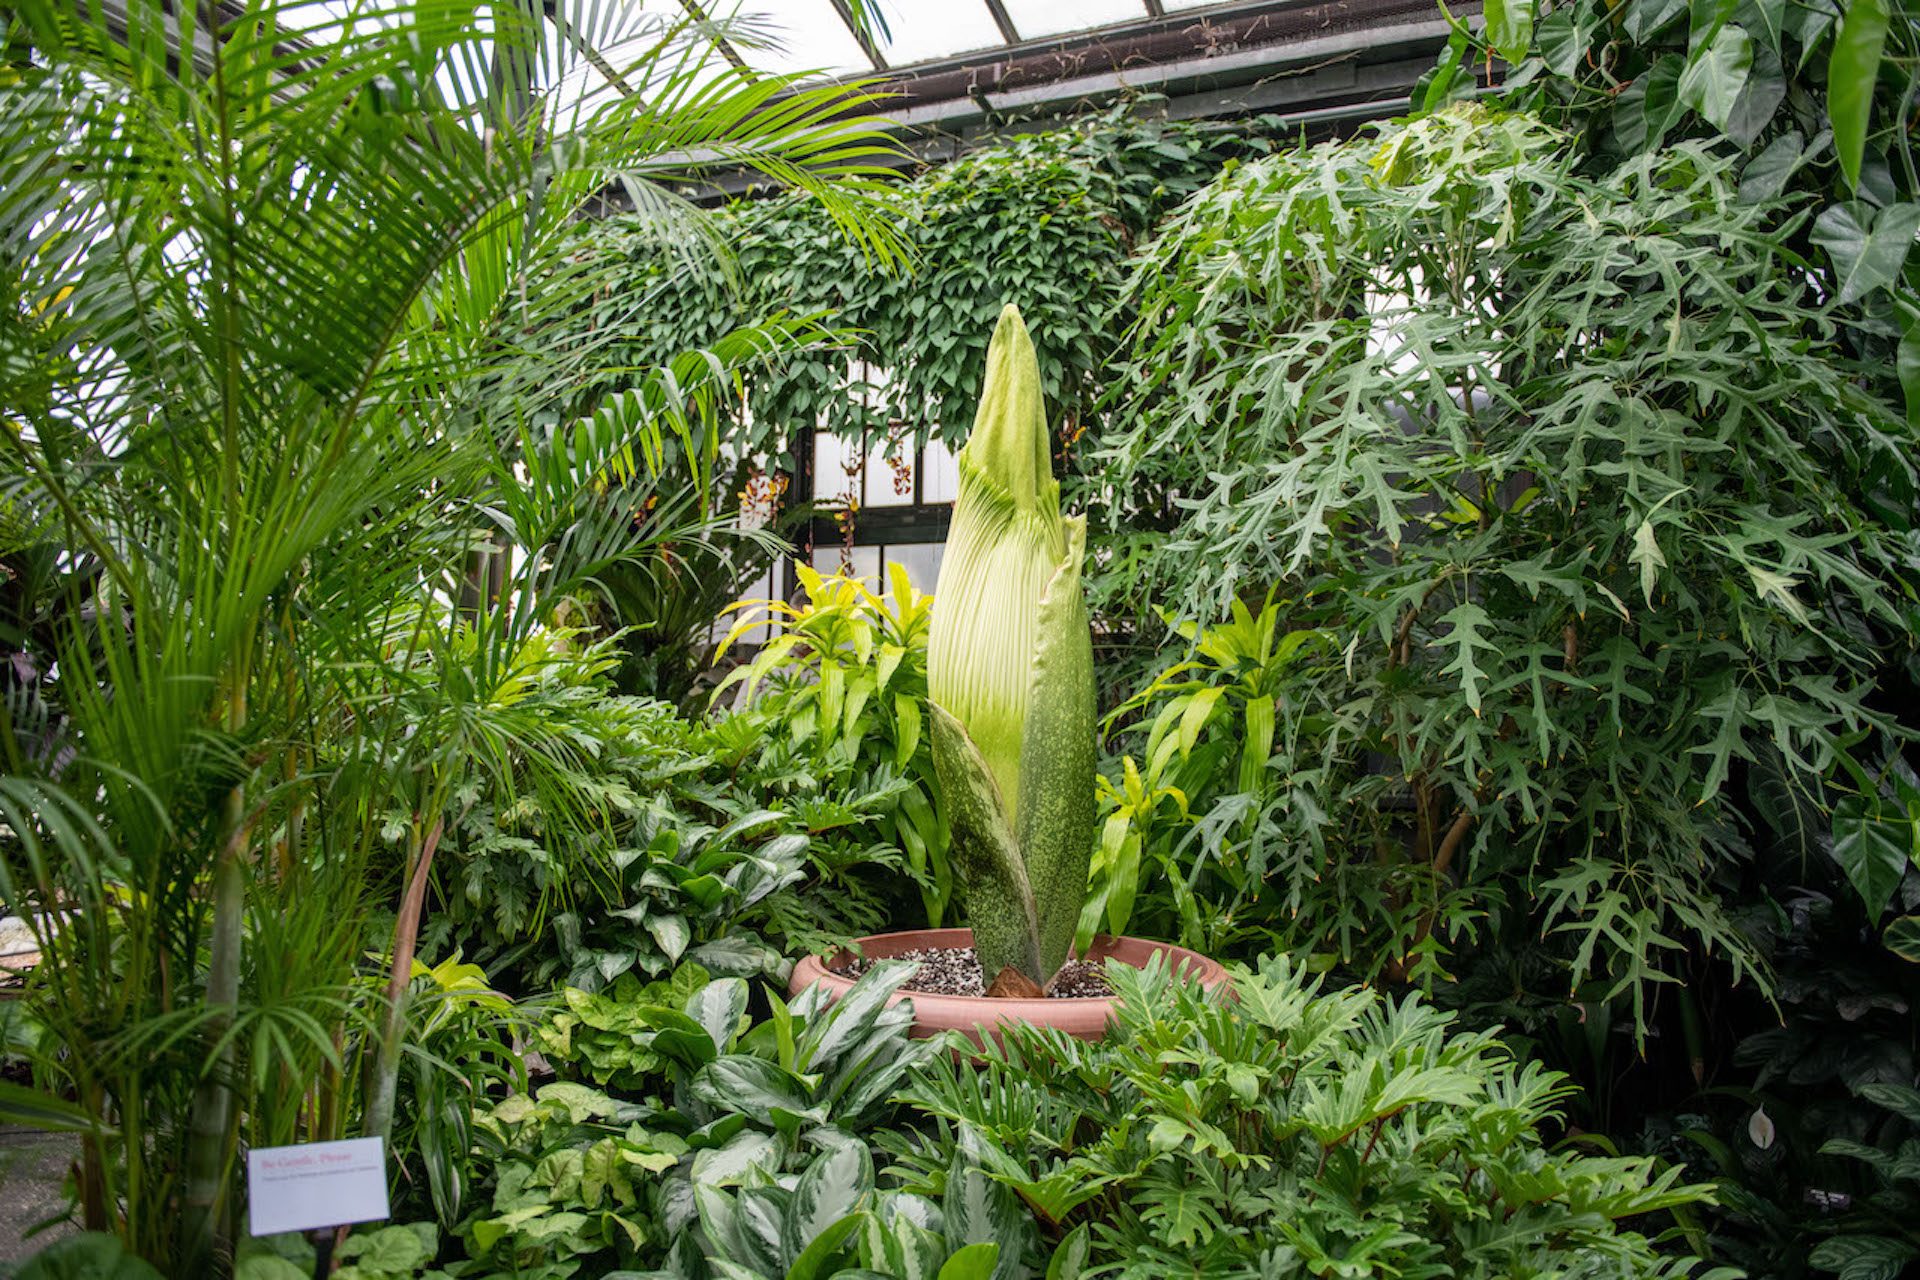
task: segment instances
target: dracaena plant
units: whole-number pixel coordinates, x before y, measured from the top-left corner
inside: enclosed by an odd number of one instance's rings
[[[934,613],[928,658],[933,758],[949,810],[953,860],[983,972],[996,983],[1008,968],[1042,986],[1067,960],[1086,886],[1094,808],[1094,695],[1090,627],[1079,578],[1085,539],[1084,517],[1063,517],[1052,469],[1037,357],[1017,307],[1006,306],[991,341],[981,402],[969,441],[959,455],[960,483]]]

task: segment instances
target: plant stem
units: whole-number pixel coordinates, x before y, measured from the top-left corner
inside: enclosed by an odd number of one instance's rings
[[[443,806],[436,804],[437,817],[423,844],[408,877],[395,927],[395,936],[379,1052],[366,1109],[363,1134],[387,1139],[391,1131],[401,1051],[405,1028],[405,1004],[431,865],[444,828]]]

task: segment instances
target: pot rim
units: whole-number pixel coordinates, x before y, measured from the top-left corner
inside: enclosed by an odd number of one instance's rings
[[[817,982],[825,982],[837,997],[851,988],[857,979],[836,971],[831,965],[855,954],[852,948],[877,941],[907,938],[917,939],[919,947],[970,946],[973,932],[968,926],[933,929],[901,930],[855,938],[825,956],[810,954],[796,962],[789,988],[795,995]],[[901,987],[888,1002],[910,999],[917,1005],[936,1003],[963,1009],[977,1009],[983,1016],[994,1014],[1041,1022],[1047,1010],[1059,1011],[1113,1004],[1114,995],[1069,997],[1003,998],[917,991]],[[1097,934],[1089,950],[1133,942],[1178,960],[1208,986],[1224,985],[1230,978],[1223,966],[1205,955],[1176,944],[1126,935]]]

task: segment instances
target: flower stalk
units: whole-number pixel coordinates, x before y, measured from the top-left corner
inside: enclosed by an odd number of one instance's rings
[[[928,653],[933,757],[948,804],[959,889],[989,983],[1009,967],[1043,988],[1067,960],[1086,887],[1094,821],[1094,695],[1090,625],[1079,579],[1085,544],[1085,518],[1061,516],[1035,349],[1017,308],[1008,304],[1000,316],[990,347],[981,401],[968,443],[959,455],[959,489],[936,598]]]

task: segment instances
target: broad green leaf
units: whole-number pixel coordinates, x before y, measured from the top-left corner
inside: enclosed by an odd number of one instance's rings
[[[647,930],[670,962],[677,963],[691,941],[691,930],[684,918],[676,913],[649,917],[646,922]]]
[[[1532,46],[1534,0],[1485,0],[1483,11],[1486,23],[1485,32],[1488,42],[1505,61],[1516,66],[1526,58]]]
[[[895,708],[897,731],[895,766],[903,770],[907,768],[918,748],[921,732],[921,712],[919,699],[898,693],[895,697]]]
[[[998,1243],[980,1242],[964,1246],[952,1254],[938,1272],[937,1280],[990,1280],[996,1270],[1000,1249]]]
[[[126,1252],[120,1240],[112,1235],[90,1232],[55,1241],[22,1264],[16,1275],[17,1280],[161,1280],[161,1274],[147,1262]]]
[[[1751,39],[1742,28],[1730,24],[1720,28],[1707,48],[1693,56],[1681,78],[1678,89],[1678,99],[1720,130],[1726,131],[1754,61]]]
[[[1858,1090],[1861,1097],[1877,1106],[1893,1112],[1913,1124],[1920,1125],[1920,1091],[1910,1086],[1887,1082],[1878,1082],[1861,1085]]]
[[[1888,0],[1848,0],[1829,54],[1827,70],[1828,108],[1840,167],[1850,187],[1858,190],[1874,92],[1889,24]]]
[[[998,1262],[994,1271],[994,1280],[1009,1280],[1024,1273],[1022,1261],[1034,1229],[1033,1219],[1010,1189],[992,1178],[957,1151],[949,1170],[943,1206],[947,1240],[958,1244],[993,1243],[1000,1246]]]
[[[1593,35],[1591,7],[1584,4],[1562,4],[1556,6],[1536,27],[1536,42],[1540,55],[1550,71],[1558,77],[1570,79],[1576,75],[1585,57]]]
[[[1122,842],[1110,866],[1105,904],[1107,931],[1114,936],[1123,936],[1129,925],[1139,886],[1142,841],[1138,834],[1130,833]]]
[[[1811,239],[1827,251],[1834,264],[1838,302],[1845,305],[1897,280],[1920,225],[1920,203],[1903,203],[1876,210],[1860,200],[1832,204],[1819,215],[1810,234]]]
[[[1637,41],[1644,42],[1689,9],[1688,0],[1634,0],[1628,13],[1626,23],[1629,34]]]
[[[726,1055],[707,1065],[696,1074],[691,1085],[694,1096],[716,1108],[741,1112],[754,1117],[764,1116],[777,1107],[797,1114],[808,1111],[811,1105],[810,1092],[798,1076],[766,1061],[739,1055]]]
[[[1920,428],[1920,309],[1908,317],[1905,330],[1896,352],[1896,371],[1904,396],[1908,421],[1912,425]]]
[[[239,1259],[234,1266],[233,1280],[310,1280],[313,1273],[311,1265],[302,1267],[286,1258],[273,1254],[256,1253]]]
[[[1920,915],[1908,915],[1899,918],[1889,924],[1883,935],[1883,943],[1891,951],[1902,959],[1914,963],[1920,963]]]
[[[1666,54],[1636,79],[1620,94],[1615,107],[1614,130],[1621,147],[1630,154],[1645,152],[1658,145],[1683,108],[1679,93],[1680,80],[1686,68],[1686,61],[1677,54]]]
[[[1778,198],[1807,157],[1806,139],[1798,130],[1790,130],[1776,138],[1745,166],[1741,174],[1739,191],[1742,201],[1757,203]]]
[[[1832,1237],[1821,1242],[1808,1254],[1808,1262],[1820,1271],[1834,1273],[1842,1280],[1899,1280],[1906,1272],[1907,1265],[1920,1255],[1914,1247],[1904,1242],[1877,1235],[1851,1234]]]
[[[1276,726],[1275,717],[1275,700],[1271,694],[1263,694],[1248,701],[1244,712],[1245,732],[1239,769],[1238,787],[1244,794],[1258,791],[1271,755]]]
[[[1757,41],[1777,56],[1781,50],[1781,38],[1788,0],[1737,0],[1734,15]]]
[[[384,1227],[351,1235],[338,1246],[335,1256],[344,1261],[351,1261],[364,1270],[401,1275],[410,1275],[433,1258],[438,1250],[438,1229],[431,1223],[422,1223]]]
[[[1884,912],[1909,863],[1912,844],[1912,821],[1903,811],[1893,818],[1884,813],[1877,798],[1854,794],[1842,797],[1833,808],[1833,855],[1866,905],[1871,917],[1876,919]]]
[[[1045,1280],[1081,1280],[1089,1261],[1091,1250],[1090,1225],[1083,1223],[1061,1240],[1050,1260]]]
[[[1418,92],[1417,102],[1421,113],[1432,113],[1448,102],[1460,73],[1469,45],[1469,34],[1457,27],[1450,35],[1447,47],[1426,82],[1424,91]]]

